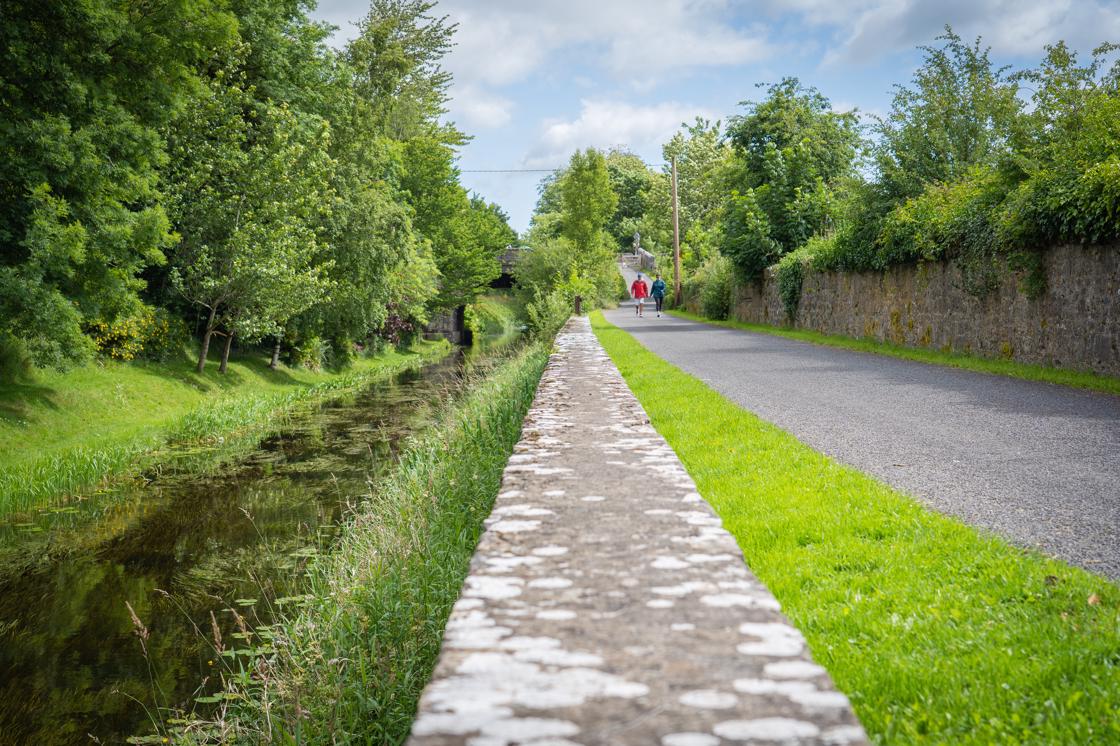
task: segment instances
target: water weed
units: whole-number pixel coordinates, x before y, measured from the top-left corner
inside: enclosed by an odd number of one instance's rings
[[[272,630],[272,652],[224,673],[226,688],[213,719],[184,721],[171,735],[181,743],[401,743],[408,734],[418,699],[436,661],[446,621],[461,586],[485,517],[489,514],[506,463],[548,357],[546,345],[535,342],[483,376],[426,431],[408,443],[396,468],[374,487],[341,530],[334,547],[311,561],[307,576],[307,592]]]
[[[246,360],[231,366],[230,382],[214,383],[211,379],[177,370],[182,364],[130,366],[122,363],[109,363],[104,370],[90,368],[57,375],[31,385],[0,386],[0,515],[28,510],[79,495],[87,495],[112,480],[135,476],[150,468],[164,467],[187,446],[206,446],[208,461],[226,461],[276,429],[294,409],[331,398],[447,354],[447,344],[426,342],[405,354],[393,352],[357,363],[352,370],[331,374],[302,371],[268,371],[261,360]],[[23,417],[6,416],[18,411]]]

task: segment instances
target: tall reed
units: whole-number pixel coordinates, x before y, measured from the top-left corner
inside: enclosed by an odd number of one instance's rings
[[[468,393],[439,417],[435,425],[410,442],[393,472],[378,484],[342,530],[336,546],[309,565],[305,604],[282,621],[271,634],[274,646],[272,654],[227,674],[227,690],[218,713],[212,720],[190,722],[173,734],[181,743],[400,743],[407,736],[419,696],[434,667],[447,617],[461,587],[485,517],[489,514],[506,464],[548,358],[548,348],[539,342],[528,346],[468,389]]]

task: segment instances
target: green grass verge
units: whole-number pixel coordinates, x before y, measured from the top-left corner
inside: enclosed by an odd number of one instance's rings
[[[188,721],[169,735],[181,743],[386,744],[403,742],[410,729],[420,694],[434,668],[447,618],[461,588],[485,518],[490,512],[504,469],[548,358],[547,346],[535,342],[470,387],[465,395],[407,447],[393,473],[380,483],[343,528],[336,545],[309,565],[307,605],[267,634],[276,647],[247,672],[231,667],[226,673],[228,687],[218,714],[208,722]]]
[[[870,477],[835,462],[737,406],[695,378],[662,360],[596,313],[592,327],[661,434],[666,437],[705,496],[738,541],[751,568],[774,593],[793,622],[806,634],[814,656],[848,695],[870,736],[878,743],[951,743],[1120,744],[1120,589],[1095,575],[1011,546],[1004,541],[927,510],[913,500]]]
[[[319,372],[297,369],[270,370],[263,355],[245,354],[231,361],[228,372],[221,376],[213,365],[200,376],[186,360],[164,364],[107,362],[63,373],[42,372],[34,383],[0,386],[0,516],[47,505],[69,495],[89,493],[113,477],[136,473],[164,456],[154,452],[168,444],[222,443],[229,450],[238,441],[251,440],[268,431],[279,417],[300,404],[325,398],[447,354],[446,342],[424,342],[405,352],[391,351],[358,360],[344,372]]]
[[[907,347],[874,340],[824,334],[816,331],[724,320],[712,320],[695,313],[671,309],[668,313],[681,318],[724,327],[768,334],[810,343],[959,368],[973,371],[1044,382],[1120,395],[1120,378],[1093,373],[1029,364],[1002,359],[991,359],[940,350]]]

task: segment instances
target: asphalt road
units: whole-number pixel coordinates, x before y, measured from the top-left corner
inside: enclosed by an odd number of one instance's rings
[[[606,313],[608,320],[631,333],[645,347],[698,378],[758,416],[781,427],[815,449],[877,477],[935,509],[1116,580],[1120,578],[1120,397],[803,343],[769,335],[733,330],[671,317],[657,318],[648,305],[644,319],[637,319],[631,304]]]

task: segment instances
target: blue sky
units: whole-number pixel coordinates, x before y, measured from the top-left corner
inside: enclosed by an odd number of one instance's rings
[[[441,0],[434,11],[459,24],[456,45],[444,65],[455,76],[449,117],[475,139],[460,152],[464,186],[503,206],[517,231],[526,228],[536,200],[539,173],[495,174],[470,173],[478,169],[553,168],[564,165],[575,148],[622,146],[655,164],[661,161],[660,146],[682,123],[698,116],[721,120],[739,111],[738,102],[760,97],[757,87],[791,74],[823,91],[836,109],[880,113],[888,110],[893,84],[907,82],[921,55],[914,47],[932,42],[947,22],[967,40],[981,35],[998,63],[1019,67],[1036,65],[1046,44],[1062,39],[1085,54],[1102,41],[1120,41],[1120,0],[680,0]],[[354,34],[353,23],[365,15],[369,0],[322,0],[314,16],[340,27],[333,40],[339,46]]]

